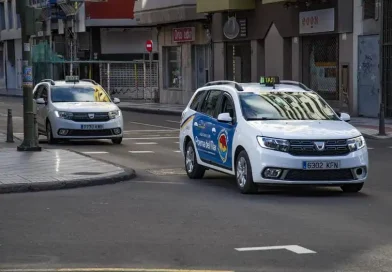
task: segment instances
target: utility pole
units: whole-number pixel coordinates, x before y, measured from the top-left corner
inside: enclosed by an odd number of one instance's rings
[[[385,103],[386,97],[385,93],[386,89],[386,84],[384,85],[385,80],[386,80],[384,76],[384,56],[383,51],[384,45],[383,47],[384,41],[384,0],[379,0],[379,35],[380,52],[379,53],[380,58],[379,62],[379,66],[380,88],[380,101],[379,124],[379,134],[380,136],[384,136],[386,135],[385,128]]]
[[[26,10],[28,6],[27,0],[16,0],[16,12],[20,15],[21,27],[22,49],[22,55],[23,63],[22,61],[23,77],[23,111],[24,133],[24,138],[22,143],[17,148],[18,151],[41,151],[41,148],[38,143],[38,138],[36,137],[35,130],[36,126],[35,119],[35,112],[32,93],[33,89],[33,77],[31,59],[31,47],[30,43],[29,38],[26,32],[26,27],[28,22],[26,22]]]

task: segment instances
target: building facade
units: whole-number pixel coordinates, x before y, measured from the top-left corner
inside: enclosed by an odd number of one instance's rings
[[[19,15],[16,12],[16,0],[2,0],[0,3],[0,61],[0,92],[3,93],[13,95],[21,95],[22,93],[22,51],[21,32]]]
[[[196,0],[173,0],[169,1],[155,0],[143,0],[135,2],[135,17],[139,26],[150,27],[154,27],[157,36],[156,41],[153,46],[159,53],[159,88],[160,92],[159,101],[163,103],[187,104],[196,89],[212,79],[211,70],[212,61],[211,60],[210,25],[207,17],[203,14],[196,14]]]
[[[212,40],[214,47],[214,71],[215,79],[226,79],[240,81],[257,81],[261,75],[276,75],[281,78],[301,81],[317,92],[335,108],[347,111],[350,103],[345,103],[342,89],[351,94],[354,90],[352,85],[353,79],[353,2],[346,0],[304,1],[238,1],[238,7],[220,6],[205,0],[198,0],[198,12],[213,14],[212,27]],[[234,1],[225,1],[233,5]]]

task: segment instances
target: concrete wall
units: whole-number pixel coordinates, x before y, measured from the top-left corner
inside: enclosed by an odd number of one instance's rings
[[[284,77],[284,66],[283,68],[284,62],[284,41],[275,25],[276,24],[272,24],[270,29],[265,39],[265,75],[272,76],[278,76],[283,79]]]

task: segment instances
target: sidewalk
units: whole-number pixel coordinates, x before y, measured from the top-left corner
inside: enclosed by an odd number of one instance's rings
[[[2,144],[0,148],[0,193],[5,193],[35,191],[64,189],[107,184],[125,181],[134,178],[135,174],[134,170],[122,168],[109,163],[97,160],[92,158],[72,151],[60,149],[44,149],[40,152],[18,152],[16,149],[16,144],[9,143],[5,143],[6,139],[5,134],[0,134],[0,140]]]
[[[185,109],[185,105],[171,104],[150,103],[146,103],[141,101],[124,101],[119,104],[120,108],[124,111],[145,112],[145,113],[166,114],[170,115],[181,116],[182,111]],[[376,118],[372,118],[352,117],[350,123],[358,129],[366,138],[377,139],[392,139],[392,119],[385,119],[385,128],[387,136],[378,136],[378,124],[379,120]]]

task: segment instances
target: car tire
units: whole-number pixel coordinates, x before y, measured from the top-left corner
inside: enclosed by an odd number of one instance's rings
[[[344,191],[342,192],[349,193],[358,193],[363,187],[364,183],[359,183],[355,184],[346,184],[341,186],[341,189]]]
[[[238,155],[236,159],[235,170],[235,176],[238,188],[239,188],[241,193],[246,194],[250,194],[255,193],[259,190],[258,189],[257,185],[253,182],[253,178],[251,164],[248,156],[246,151],[242,150]]]
[[[120,137],[122,138],[115,138],[111,140],[113,144],[114,144],[118,145],[122,143],[122,139],[124,138]]]
[[[192,141],[189,141],[186,146],[184,160],[186,173],[190,179],[199,179],[203,178],[204,175],[206,170],[205,167],[198,164],[195,149]]]
[[[52,128],[50,122],[51,121],[47,121],[46,126],[46,135],[48,144],[55,144],[59,141],[57,139],[53,137]]]

